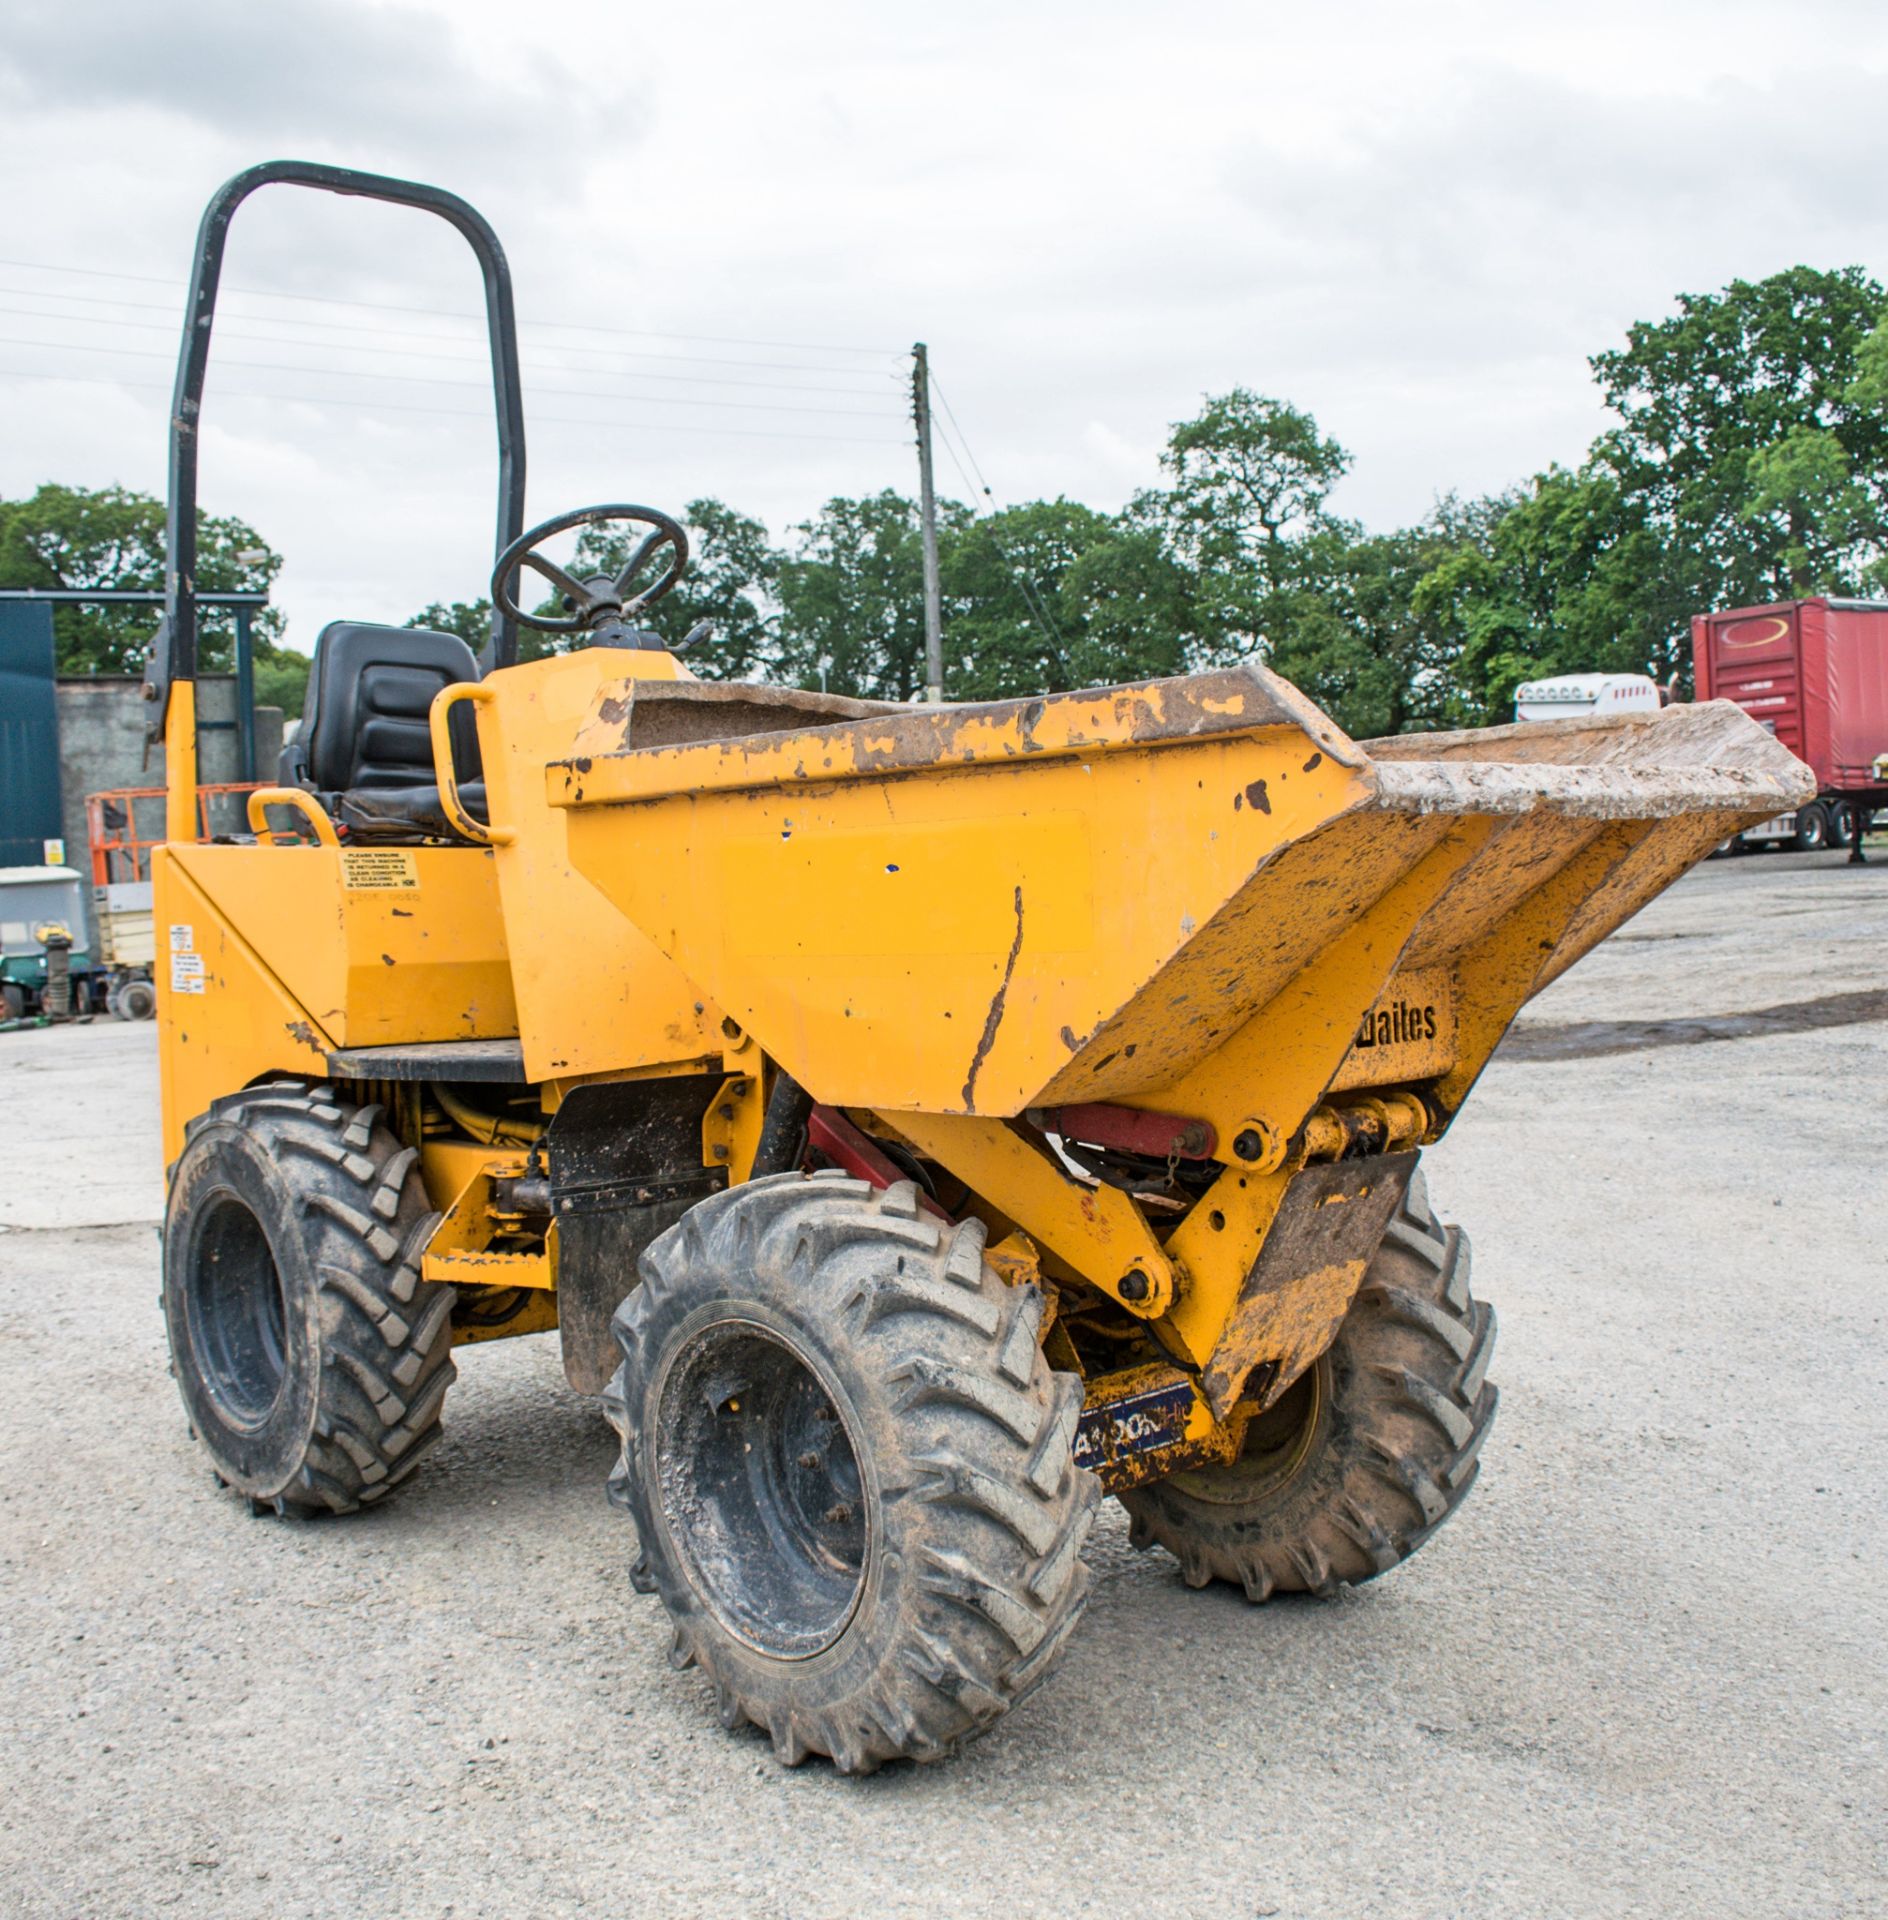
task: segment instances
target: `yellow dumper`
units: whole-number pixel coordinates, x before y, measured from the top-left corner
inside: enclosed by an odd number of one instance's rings
[[[895,707],[695,678],[635,618],[686,566],[685,530],[651,508],[601,506],[522,533],[523,441],[504,256],[479,215],[437,190],[284,161],[239,176],[212,203],[199,244],[174,423],[172,604],[149,674],[176,808],[156,874],[166,1151],[165,1314],[183,1400],[219,1477],[260,1511],[341,1513],[383,1498],[437,1440],[458,1345],[555,1328],[572,1385],[601,1395],[623,1441],[609,1490],[635,1523],[634,1583],[669,1611],[677,1661],[700,1662],[728,1725],[757,1722],[788,1762],[823,1753],[847,1771],[942,1754],[986,1727],[1052,1668],[1086,1599],[1082,1543],[1103,1492],[1197,1584],[1235,1581],[1255,1600],[1373,1578],[1412,1553],[1465,1497],[1493,1414],[1493,1313],[1470,1294],[1467,1242],[1432,1213],[1419,1172],[1521,1004],[1724,838],[1803,799],[1808,772],[1731,705],[1359,744],[1262,666],[976,707]],[[193,843],[194,441],[222,240],[235,205],[269,180],[379,196],[446,216],[473,242],[488,288],[502,458],[494,630],[483,661],[452,635],[337,623],[318,642],[307,720],[282,786],[253,796],[251,844]],[[541,547],[553,534],[608,521],[646,530],[621,578],[576,579]],[[515,665],[519,620],[564,633],[571,650]],[[527,611],[521,569],[550,579],[563,612]]]

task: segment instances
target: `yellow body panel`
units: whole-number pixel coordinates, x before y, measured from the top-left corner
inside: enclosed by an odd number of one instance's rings
[[[1130,714],[1108,739],[1109,700],[1093,694],[1022,706],[1000,721],[972,715],[929,773],[881,776],[875,759],[897,760],[924,715],[754,743],[736,765],[717,743],[594,757],[551,772],[551,795],[569,810],[571,858],[820,1099],[888,1110],[1014,1115],[1027,1107],[1130,1006],[1150,1032],[1173,1007],[1141,1002],[1282,841],[1295,839],[1367,797],[1333,730],[1279,702],[1257,702],[1249,728],[1202,734],[1183,751],[1140,747]],[[1196,1049],[1213,1028],[1205,977],[1183,1018]],[[1112,1084],[1150,1084],[1127,1040]],[[850,777],[822,779],[827,763],[850,762]],[[1244,698],[1236,686],[1206,699]]]
[[[230,921],[336,1047],[509,1037],[517,1032],[517,1015],[492,855],[479,849],[448,847],[334,849],[318,846],[204,846],[174,848],[174,856],[218,913]]]
[[[622,698],[634,678],[675,680],[678,664],[665,653],[588,649],[504,669],[480,684],[491,693],[477,708],[490,823],[510,838],[492,851],[508,944],[525,1070],[533,1080],[618,1072],[721,1055],[720,1013],[649,938],[570,864],[565,814],[545,800],[544,766],[569,751],[580,726],[598,703]]]
[[[1788,798],[1801,782],[1797,764],[1731,708],[1676,708],[1632,726],[1566,733],[1559,758],[1528,733],[1512,760],[1448,740],[1432,762],[1419,735],[1363,751],[1270,674],[1253,668],[1139,688],[964,710],[927,710],[748,737],[575,754],[547,771],[549,799],[570,818],[568,857],[821,1100],[882,1111],[1006,1115],[1073,1102],[1126,1101],[1210,1118],[1223,1134],[1258,1116],[1272,1136],[1266,1163],[1330,1086],[1387,1084],[1354,1041],[1398,973],[1442,977],[1461,1061],[1429,1055],[1428,1074],[1473,1073],[1546,969],[1562,967],[1697,855],[1703,835]],[[1525,968],[1488,961],[1525,937],[1529,906],[1572,864],[1588,886]],[[1610,886],[1620,862],[1580,863],[1581,851],[1597,839],[1646,851],[1621,887]],[[1460,985],[1466,963],[1479,981],[1472,1010]],[[579,737],[594,744],[610,733],[593,718]]]
[[[152,877],[159,952],[155,971],[164,1159],[168,1166],[182,1149],[185,1123],[208,1110],[213,1101],[271,1073],[324,1076],[331,1038],[312,1022],[306,1011],[196,883],[185,863],[192,854],[211,849],[168,845],[153,850]]]

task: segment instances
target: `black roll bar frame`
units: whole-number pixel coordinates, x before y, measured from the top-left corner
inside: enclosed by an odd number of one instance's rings
[[[220,187],[205,209],[197,236],[172,403],[169,446],[165,617],[152,647],[144,683],[152,738],[161,738],[172,682],[196,679],[199,595],[196,588],[198,435],[214,314],[229,226],[238,207],[257,189],[270,184],[293,185],[413,207],[445,219],[468,240],[483,277],[497,419],[499,475],[495,557],[514,542],[523,528],[526,450],[515,312],[509,267],[496,233],[478,210],[456,195],[429,185],[314,162],[275,160],[246,169]],[[517,623],[494,609],[489,640],[480,658],[481,673],[514,663],[517,655]]]

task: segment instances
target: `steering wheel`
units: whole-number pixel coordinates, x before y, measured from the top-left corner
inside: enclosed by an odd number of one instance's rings
[[[520,535],[497,559],[491,582],[492,601],[501,613],[533,629],[554,633],[597,631],[621,624],[674,588],[686,567],[690,546],[684,527],[669,515],[641,505],[611,504],[582,509],[548,520]],[[601,575],[581,582],[568,571],[534,549],[547,538],[572,528],[616,522],[644,525],[652,528],[613,580]],[[510,576],[521,567],[536,571],[563,595],[572,613],[559,617],[529,611],[517,604],[510,590]],[[673,552],[666,571],[649,587],[632,596],[631,587],[653,557],[666,548]]]

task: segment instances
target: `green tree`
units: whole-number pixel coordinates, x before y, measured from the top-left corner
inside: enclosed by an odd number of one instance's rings
[[[1841,585],[1842,564],[1830,555],[1854,556],[1856,541],[1867,541],[1877,524],[1866,489],[1851,473],[1848,455],[1838,435],[1826,428],[1799,426],[1749,456],[1746,466],[1748,496],[1738,518],[1761,531],[1786,579],[1789,594],[1800,597],[1813,593],[1819,584]],[[1856,568],[1849,567],[1848,580],[1856,578]]]
[[[796,527],[797,546],[779,565],[777,588],[780,606],[777,659],[782,678],[804,688],[821,687],[855,697],[903,701],[919,696],[925,683],[922,554],[917,504],[890,489],[874,496],[830,499],[817,517]],[[950,538],[970,519],[970,510],[954,502],[939,502],[940,541]]]
[[[1668,590],[1655,597],[1661,606],[1738,605],[1809,591],[1853,591],[1888,532],[1888,348],[1869,344],[1884,316],[1884,289],[1858,267],[1826,271],[1797,265],[1757,282],[1738,280],[1717,294],[1680,296],[1674,317],[1629,328],[1625,347],[1595,355],[1591,364],[1621,424],[1595,450],[1633,510],[1661,537]]]
[[[940,568],[945,615],[946,681],[952,698],[962,700],[1008,697],[1136,677],[1123,653],[1122,609],[1110,607],[1107,577],[1092,564],[1128,536],[1120,520],[1064,498],[1021,505],[954,525],[940,539]],[[1098,613],[1110,630],[1110,641],[1099,645],[1091,629]]]
[[[481,597],[471,602],[431,602],[404,623],[407,628],[419,628],[454,634],[463,639],[476,655],[489,643],[491,629],[491,604],[488,598]]]
[[[255,664],[253,682],[256,705],[280,708],[286,718],[299,718],[303,712],[311,664],[310,658],[290,649],[273,649],[271,657]]]
[[[1474,536],[1482,516],[1452,500],[1444,502],[1417,527],[1372,536],[1347,523],[1331,523],[1317,538],[1319,551],[1307,560],[1307,570],[1320,584],[1299,592],[1281,640],[1271,649],[1270,665],[1324,708],[1352,737],[1367,738],[1454,724],[1460,711],[1451,671],[1458,648],[1456,636],[1437,607],[1418,605],[1417,590],[1428,574],[1452,560]]]
[[[1193,580],[1168,549],[1159,529],[1124,515],[1111,523],[1110,538],[1087,548],[1062,577],[1060,595],[1070,634],[1070,686],[1116,685],[1185,672],[1188,660],[1201,651],[1196,627],[1197,609]]]
[[[1511,719],[1514,691],[1523,681],[1555,673],[1588,670],[1646,672],[1662,682],[1687,671],[1690,601],[1683,583],[1693,562],[1653,524],[1643,500],[1630,494],[1599,459],[1575,471],[1555,468],[1507,494],[1479,503],[1456,522],[1455,533],[1414,584],[1410,612],[1435,632],[1435,657],[1449,681],[1451,717],[1460,724],[1493,724]]]
[[[1161,463],[1168,485],[1138,498],[1132,509],[1137,519],[1161,527],[1171,553],[1194,577],[1195,631],[1206,659],[1245,657],[1284,637],[1281,628],[1292,619],[1294,596],[1319,585],[1306,568],[1323,551],[1316,537],[1327,529],[1326,501],[1351,464],[1348,452],[1321,432],[1311,415],[1282,401],[1238,389],[1207,400],[1198,415],[1173,427]]]
[[[23,501],[0,501],[0,587],[17,588],[163,591],[165,571],[165,507],[153,497],[117,486],[94,489],[46,483]],[[140,674],[143,670],[158,615],[145,607],[77,606],[54,610],[57,669],[61,674]],[[270,587],[282,562],[253,529],[240,520],[199,514],[197,586],[205,592],[263,592]],[[201,669],[226,672],[233,663],[234,627],[228,615],[204,608],[200,623]],[[258,662],[277,658],[283,616],[267,608],[255,620],[255,656]]]

